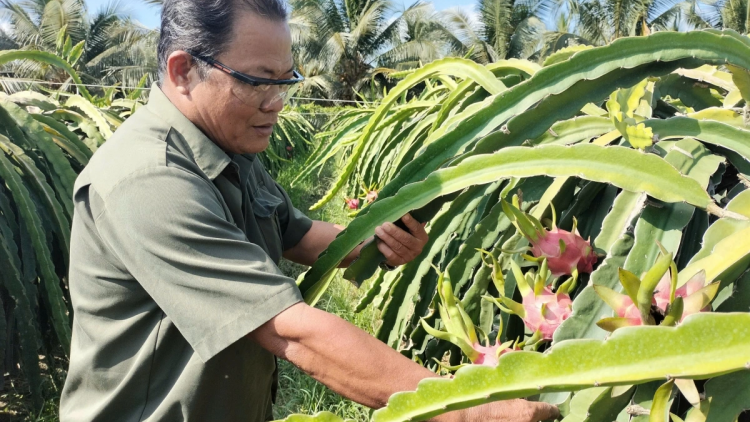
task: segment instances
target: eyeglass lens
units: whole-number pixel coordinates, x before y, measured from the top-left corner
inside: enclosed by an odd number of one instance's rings
[[[289,85],[265,85],[253,86],[236,80],[233,86],[233,91],[238,98],[247,105],[256,108],[267,108],[272,106],[279,101],[286,103],[289,98],[293,96],[299,88],[299,84]]]

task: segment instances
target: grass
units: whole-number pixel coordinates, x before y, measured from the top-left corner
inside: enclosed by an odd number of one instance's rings
[[[363,422],[369,420],[369,409],[342,397],[316,381],[287,361],[279,360],[279,388],[276,405],[274,407],[274,417],[280,420],[293,413],[312,414],[323,411],[332,412],[343,418]],[[291,187],[291,182],[303,167],[305,157],[292,157],[291,162],[284,166],[276,178],[280,185],[286,190],[295,206],[306,213],[311,218],[346,225],[350,219],[341,201],[333,201],[317,211],[306,211],[309,207],[322,197],[333,181],[332,166],[327,166],[323,173],[311,180],[303,180]],[[354,308],[366,289],[358,289],[350,283],[339,276],[333,281],[329,290],[316,306],[342,318],[371,333],[375,318],[371,307],[360,313],[355,313]],[[280,267],[288,276],[296,278],[306,268],[284,260]]]
[[[57,357],[63,355],[62,351],[54,354],[54,367],[50,368],[46,363],[50,363],[45,356],[40,356],[40,367],[42,374],[42,387],[45,400],[42,409],[37,411],[33,408],[31,399],[28,394],[29,389],[21,373],[13,370],[13,374],[6,373],[4,387],[0,393],[0,422],[57,422],[59,418],[59,400],[66,373],[67,361],[64,357]]]
[[[287,361],[279,360],[279,389],[276,403],[274,407],[274,417],[280,420],[293,413],[313,414],[323,411],[328,411],[334,413],[343,418],[363,422],[369,420],[369,408],[347,400],[316,381]],[[369,326],[368,314],[354,314],[353,308],[357,301],[361,292],[344,280],[337,280],[333,284],[327,296],[319,303],[318,307],[341,317],[365,329]]]

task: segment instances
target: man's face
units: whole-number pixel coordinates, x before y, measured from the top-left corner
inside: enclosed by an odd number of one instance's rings
[[[265,97],[273,97],[279,87],[271,86],[267,92],[261,92],[223,72],[213,68],[204,83],[200,84],[192,93],[195,106],[202,117],[204,129],[214,142],[224,150],[233,153],[259,153],[267,148],[274,125],[283,106],[283,102],[279,100],[271,104],[267,101],[259,101]],[[225,52],[214,59],[237,71],[253,76],[268,79],[291,79],[294,65],[291,50],[291,34],[286,22],[271,21],[247,12],[241,12],[235,19],[232,38]],[[260,98],[257,103],[247,100],[254,97]]]

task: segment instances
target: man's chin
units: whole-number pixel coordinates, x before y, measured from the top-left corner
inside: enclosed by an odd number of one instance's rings
[[[242,154],[256,154],[261,153],[269,147],[270,143],[270,136],[266,137],[252,137],[252,139],[244,141],[242,145]]]

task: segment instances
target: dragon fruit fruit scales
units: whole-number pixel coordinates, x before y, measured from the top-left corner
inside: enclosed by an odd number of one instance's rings
[[[483,298],[496,304],[504,312],[514,314],[520,317],[526,326],[533,334],[533,342],[552,340],[555,331],[572,313],[572,302],[567,289],[573,284],[565,282],[558,288],[557,292],[553,292],[551,286],[546,285],[549,272],[547,265],[547,260],[543,259],[538,273],[531,270],[524,274],[518,264],[513,261],[509,263],[514,274],[518,289],[522,296],[522,304],[502,295],[498,298],[494,298],[488,295]],[[494,277],[502,276],[499,274]]]
[[[556,277],[564,275],[570,275],[577,269],[579,273],[591,273],[597,260],[597,256],[590,244],[590,242],[583,239],[577,231],[574,233],[556,228],[552,230],[539,232],[536,240],[530,240],[532,247],[531,251],[535,258],[547,258],[550,271]]]
[[[542,340],[551,340],[555,331],[572,313],[572,301],[568,294],[560,293],[553,293],[549,287],[545,287],[540,294],[535,294],[533,290],[523,297],[522,303],[525,313],[523,320],[526,326],[533,332],[540,332]]]

